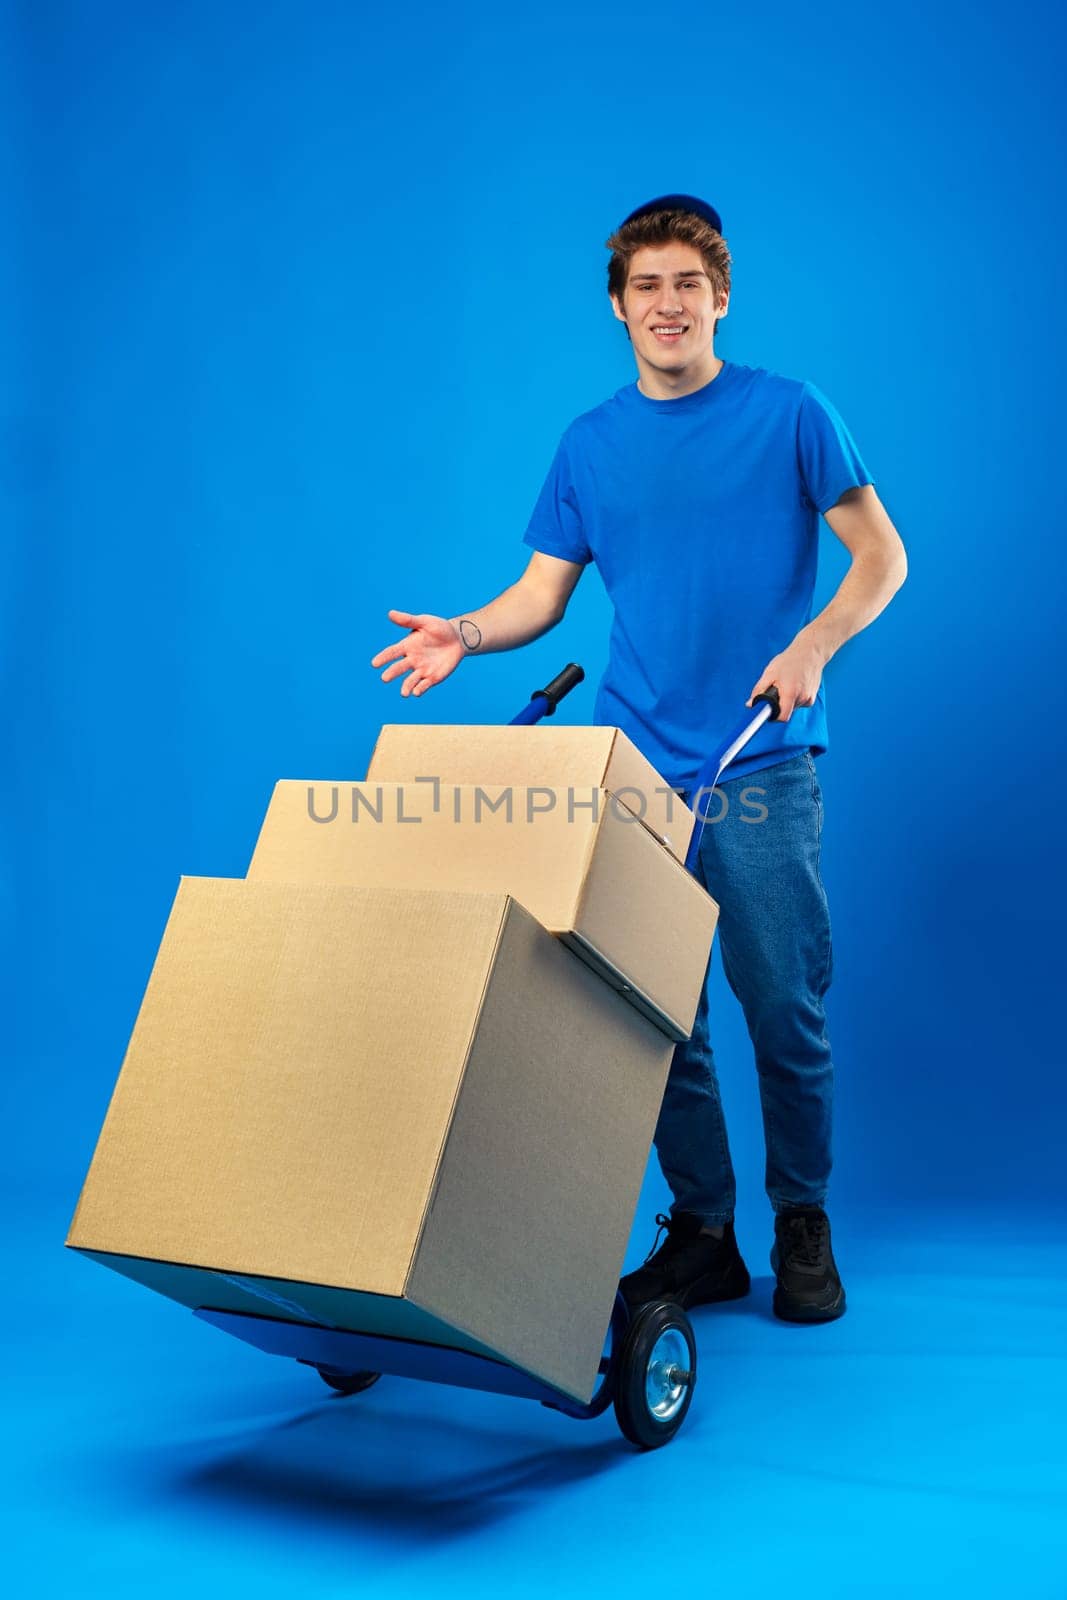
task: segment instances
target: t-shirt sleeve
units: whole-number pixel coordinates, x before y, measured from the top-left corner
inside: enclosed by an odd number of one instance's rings
[[[874,482],[849,431],[832,403],[813,385],[805,382],[800,403],[797,427],[798,464],[805,495],[820,514],[831,508],[846,490]]]
[[[540,552],[573,562],[585,564],[594,559],[584,531],[566,438],[565,436],[558,448],[534,508],[523,542]]]

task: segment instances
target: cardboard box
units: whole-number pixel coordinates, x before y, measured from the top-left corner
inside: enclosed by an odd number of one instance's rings
[[[709,960],[718,908],[704,889],[623,804],[599,788],[435,786],[421,783],[312,784],[286,779],[276,785],[248,872],[250,881],[339,884],[508,892],[675,1040],[689,1037]]]
[[[404,1338],[492,1355],[584,1402],[590,1398],[672,1053],[661,1033],[507,896],[186,878],[181,883],[67,1241],[70,1246],[183,1303]]]
[[[448,785],[548,785],[558,788],[602,788],[616,795],[683,864],[696,817],[621,730],[606,726],[556,726],[547,721],[533,726],[383,725],[368,769],[367,782],[406,782],[428,776]]]

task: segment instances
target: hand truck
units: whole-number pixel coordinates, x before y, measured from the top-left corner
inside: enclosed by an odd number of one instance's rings
[[[367,1391],[385,1373],[529,1399],[574,1418],[587,1420],[600,1416],[613,1404],[620,1431],[637,1449],[648,1450],[670,1442],[689,1410],[697,1375],[697,1345],[686,1310],[666,1299],[631,1309],[618,1291],[610,1315],[596,1389],[589,1403],[581,1404],[506,1362],[460,1350],[377,1335],[367,1335],[293,1321],[200,1307],[195,1316],[259,1349],[313,1367],[330,1388],[346,1397]],[[691,804],[698,818],[684,865],[694,871],[710,799],[721,775],[766,720],[778,717],[778,690],[773,686],[754,699],[754,709],[702,767]],[[531,725],[554,713],[559,701],[585,677],[582,667],[570,662],[546,687],[535,692],[510,725]]]

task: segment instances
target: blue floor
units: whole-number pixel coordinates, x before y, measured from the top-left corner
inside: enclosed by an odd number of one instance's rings
[[[669,1448],[641,1456],[624,1444],[611,1416],[579,1424],[534,1405],[385,1377],[363,1397],[334,1398],[312,1372],[249,1350],[156,1296],[61,1249],[68,1214],[45,1206],[31,1231],[4,1240],[13,1298],[5,1331],[4,1565],[10,1594],[255,1596],[586,1595],[633,1592],[634,1584],[725,1597],[1067,1596],[1067,1247],[1061,1218],[838,1216],[834,1243],[851,1298],[848,1316],[827,1328],[791,1328],[771,1318],[767,1219],[760,1210],[739,1219],[739,1236],[755,1278],[750,1300],[694,1313],[702,1366],[691,1415]],[[637,1229],[631,1260],[651,1242]]]

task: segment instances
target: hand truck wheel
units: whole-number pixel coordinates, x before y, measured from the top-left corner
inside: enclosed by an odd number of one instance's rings
[[[381,1373],[366,1371],[347,1373],[323,1366],[317,1366],[316,1369],[323,1381],[330,1387],[342,1395],[351,1395],[363,1392],[378,1381]]]
[[[627,1331],[621,1351],[615,1385],[614,1407],[619,1428],[630,1443],[643,1450],[657,1448],[669,1442],[681,1426],[690,1406],[697,1373],[697,1348],[692,1326],[684,1308],[669,1302],[652,1302],[638,1309]]]

